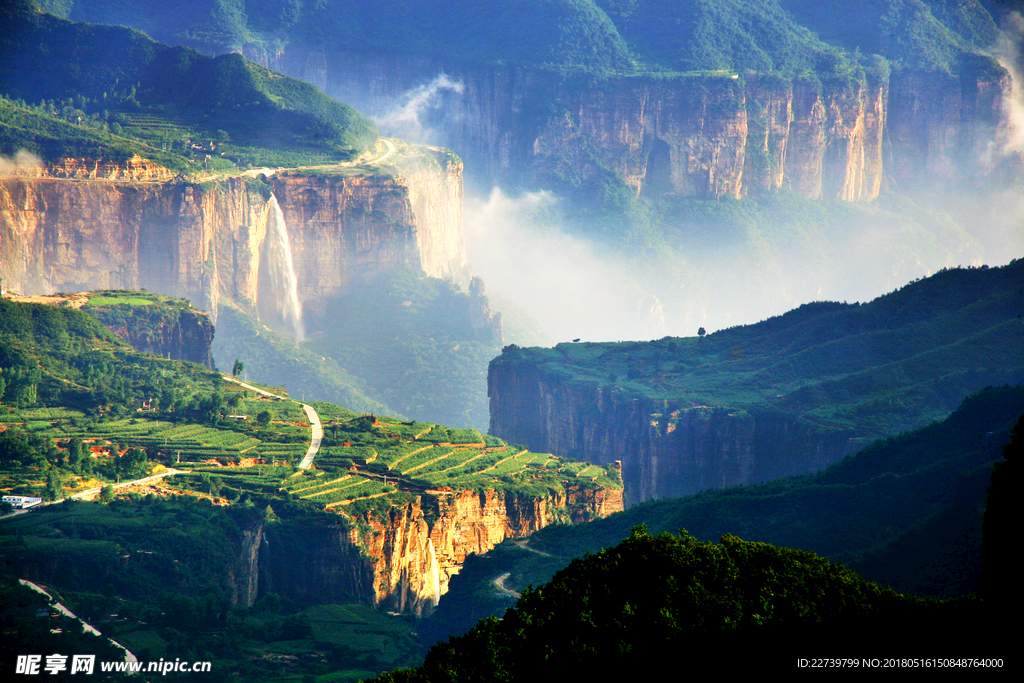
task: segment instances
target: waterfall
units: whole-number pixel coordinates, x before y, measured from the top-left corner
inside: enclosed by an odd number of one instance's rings
[[[290,325],[296,342],[304,339],[304,329],[302,321],[302,313],[297,291],[297,278],[295,272],[286,221],[275,194],[271,194],[267,241],[269,273],[275,311],[285,323]]]
[[[428,538],[428,557],[430,562],[430,566],[427,585],[432,591],[433,606],[435,606],[439,603],[440,597],[440,590],[439,569],[432,540]]]

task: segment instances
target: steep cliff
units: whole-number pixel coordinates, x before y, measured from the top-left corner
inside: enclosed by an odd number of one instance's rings
[[[268,59],[272,67],[314,83],[340,99],[352,102],[408,136],[430,137],[457,150],[473,165],[475,177],[487,183],[502,182],[520,174],[558,172],[560,159],[565,170],[584,177],[592,164],[609,168],[639,192],[653,196],[668,194],[702,197],[743,196],[782,186],[809,197],[867,201],[877,196],[886,174],[901,183],[913,178],[951,179],[978,175],[978,154],[988,147],[1002,121],[1002,105],[1010,95],[1010,74],[985,58],[969,60],[953,73],[905,70],[894,73],[891,86],[887,73],[870,73],[867,78],[823,81],[753,74],[650,78],[635,76],[587,80],[524,67],[473,65],[458,61],[398,54],[341,53],[330,56],[296,46]],[[417,122],[387,116],[413,97],[420,97]]]
[[[354,599],[368,601],[394,611],[420,613],[434,606],[447,589],[452,576],[458,573],[468,554],[486,552],[507,538],[522,538],[553,522],[583,522],[622,510],[621,489],[568,487],[565,493],[550,493],[538,497],[509,491],[434,491],[413,497],[407,503],[341,516],[335,521],[325,518],[272,522],[251,530],[241,550],[241,574],[236,578],[238,601],[250,606],[260,594],[274,592],[303,603],[342,602]]]
[[[138,305],[112,303],[108,305],[90,305],[84,309],[118,336],[137,350],[167,358],[185,360],[201,364],[213,369],[213,361],[211,348],[214,336],[214,327],[208,313],[191,307],[187,302],[154,302]]]
[[[568,378],[535,366],[515,367],[509,363],[494,362],[488,379],[492,432],[575,459],[583,459],[602,465],[621,460],[626,504],[633,505],[646,500],[680,497],[708,489],[752,484],[823,467],[855,452],[862,443],[862,434],[853,429],[823,425],[777,410],[752,408],[748,406],[694,405],[684,401],[654,400],[590,383],[575,383]]]
[[[43,177],[7,176],[0,178],[0,275],[9,289],[26,294],[93,289],[147,289],[189,298],[199,307],[215,313],[220,296],[227,296],[250,310],[260,310],[261,288],[269,287],[266,263],[270,192],[275,194],[287,221],[301,301],[314,310],[325,297],[343,294],[351,283],[396,266],[414,267],[436,277],[466,278],[466,258],[462,241],[461,162],[442,150],[409,151],[401,165],[386,172],[370,167],[343,168],[333,172],[281,173],[262,183],[238,177],[200,184],[63,179],[61,169],[47,169]]]
[[[946,271],[863,305],[815,303],[754,325],[733,328],[702,338],[667,338],[652,342],[560,344],[553,349],[521,349],[510,345],[489,365],[490,433],[537,450],[602,464],[621,459],[627,505],[654,498],[680,496],[705,489],[756,483],[802,471],[817,470],[859,449],[867,440],[891,435],[945,416],[968,394],[987,386],[1024,381],[1024,329],[1021,322],[1024,300],[1020,287],[1024,261],[1018,260],[1003,268]]]

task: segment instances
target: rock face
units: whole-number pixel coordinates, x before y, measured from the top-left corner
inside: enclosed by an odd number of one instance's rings
[[[266,250],[270,191],[276,195],[288,225],[302,305],[315,309],[324,297],[344,294],[351,283],[398,265],[424,270],[427,275],[465,280],[467,266],[462,237],[462,163],[442,150],[425,150],[421,159],[402,164],[409,174],[370,171],[315,175],[285,174],[260,183],[238,178],[202,184],[80,181],[48,177],[0,177],[0,276],[9,289],[25,294],[94,289],[146,289],[188,298],[204,310],[215,311],[222,294],[253,310],[260,310],[260,288],[267,285]]]
[[[605,464],[621,460],[626,505],[632,505],[651,499],[679,497],[709,489],[752,484],[823,467],[853,453],[861,446],[853,430],[821,429],[780,413],[724,407],[691,407],[640,398],[586,383],[577,383],[538,365],[494,362],[490,366],[488,384],[491,407],[490,432],[526,444],[532,449],[554,452],[569,458]]]
[[[622,510],[621,489],[569,488],[566,493],[535,497],[508,492],[440,491],[417,496],[405,504],[330,522],[325,518],[262,525],[245,536],[240,563],[242,572],[236,580],[238,601],[250,605],[265,592],[274,592],[302,603],[365,600],[394,611],[420,613],[435,605],[469,554],[486,552],[508,538],[522,538],[554,521],[582,522]]]
[[[536,451],[599,464],[621,461],[626,503],[691,494],[705,489],[753,484],[788,475],[821,469],[875,440],[920,427],[948,414],[968,395],[989,385],[1016,384],[1024,380],[1024,292],[1021,288],[1024,259],[1002,267],[946,270],[865,304],[814,303],[753,325],[731,328],[700,338],[666,338],[648,342],[560,344],[552,349],[507,347],[489,365],[490,433]]]
[[[155,305],[143,306],[103,306],[91,307],[85,310],[138,351],[154,354],[163,357],[194,362],[213,369],[213,361],[211,349],[214,336],[214,327],[208,313],[197,309]]]
[[[374,55],[348,52],[329,56],[296,46],[274,56],[269,67],[312,82],[337,98],[383,119],[403,102],[403,96],[445,74],[449,82],[461,84],[461,90],[435,89],[440,105],[413,135],[432,135],[471,162],[476,177],[486,183],[501,182],[526,169],[536,174],[570,172],[584,179],[600,165],[610,169],[641,194],[707,197],[753,195],[770,188],[789,188],[805,196],[855,201],[874,199],[887,178],[904,187],[911,183],[978,175],[978,153],[989,147],[1002,120],[1002,104],[1010,97],[1011,75],[984,59],[964,64],[956,75],[903,71],[889,78],[880,74],[863,81],[832,83],[758,75],[670,78],[618,77],[593,82],[520,67],[488,67],[402,55]],[[268,63],[266,54],[249,56]]]

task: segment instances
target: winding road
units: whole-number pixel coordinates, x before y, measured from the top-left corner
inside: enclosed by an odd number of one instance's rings
[[[301,405],[311,425],[311,439],[310,444],[305,455],[299,464],[299,469],[308,469],[319,450],[323,436],[322,422],[314,408],[310,405],[295,401]],[[235,383],[245,388],[266,396],[278,398],[285,400],[296,400],[281,396],[241,381],[227,374],[222,374],[224,379]]]
[[[61,603],[56,601],[51,594],[37,584],[27,580],[19,579],[19,583],[44,596],[50,601],[52,607],[60,613],[72,619],[78,620],[82,624],[82,628],[84,632],[93,634],[98,636],[102,636],[101,632],[94,627],[84,621],[69,610]],[[125,652],[124,661],[129,662],[138,662],[137,657],[123,645],[116,641],[108,637],[108,641]]]

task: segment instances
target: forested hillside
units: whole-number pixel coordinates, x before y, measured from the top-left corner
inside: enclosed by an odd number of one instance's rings
[[[956,647],[967,657],[986,657],[990,650],[1004,651],[1012,638],[997,621],[1003,612],[996,604],[968,601],[941,604],[905,596],[866,581],[850,571],[807,552],[745,541],[725,534],[717,545],[698,541],[686,533],[653,535],[640,525],[622,543],[573,561],[547,584],[527,591],[500,619],[487,619],[464,635],[433,647],[420,669],[387,673],[377,681],[522,680],[542,670],[565,670],[587,678],[656,673],[668,653],[684,651],[712,659],[736,657],[729,669],[751,672],[774,666],[792,665],[794,647],[817,651],[861,665],[865,654],[891,649],[894,642],[901,642],[901,656],[922,657],[935,647]],[[1004,659],[979,666],[1006,666],[1010,660]]]
[[[347,160],[372,147],[378,137],[375,125],[350,107],[332,100],[309,84],[270,71],[234,54],[211,59],[191,49],[160,44],[141,32],[121,27],[74,23],[43,12],[33,0],[18,0],[4,5],[0,35],[0,95],[6,98],[0,140],[0,152],[10,156],[24,149],[51,163],[64,156],[97,156],[98,152],[116,157],[138,153],[179,170],[191,168],[190,161],[214,159],[213,165],[285,163],[306,160]]]
[[[16,516],[5,501],[0,522],[3,592],[13,600],[4,624],[25,624],[31,604],[11,583],[15,577],[47,584],[71,609],[145,659],[172,657],[216,661],[251,680],[273,675],[302,675],[341,670],[356,679],[415,662],[419,645],[408,618],[387,616],[382,610],[417,614],[431,609],[469,554],[485,552],[506,537],[521,537],[552,523],[579,523],[622,509],[619,470],[571,462],[514,446],[472,430],[355,412],[331,403],[299,404],[279,388],[255,388],[191,362],[164,359],[132,350],[81,309],[75,307],[24,303],[0,299],[0,486],[6,495],[40,497],[45,504]],[[91,301],[117,327],[134,317],[156,327],[182,303],[142,292],[107,291]],[[61,651],[79,641],[44,637],[47,652]],[[24,644],[38,642],[36,631],[26,628]],[[132,316],[133,308],[153,309],[150,316]],[[310,657],[290,660],[296,647]],[[314,438],[310,414],[323,434]],[[299,467],[305,455],[313,465]]]
[[[93,0],[43,0],[47,9],[78,20],[135,26],[166,42],[186,44],[212,54],[235,50],[281,50],[298,41],[325,47],[335,44],[370,51],[430,53],[470,60],[590,71],[597,74],[660,71],[746,70],[786,73],[842,71],[856,65],[856,54],[879,54],[902,65],[948,70],[957,57],[992,43],[996,24],[983,2],[942,0],[884,1],[864,4],[855,22],[844,18],[848,4],[787,0],[658,2],[651,0],[561,0],[533,3],[528,12],[511,0],[455,8],[438,0],[416,3],[415,9],[403,0],[380,2],[370,9],[358,3],[305,4],[291,0],[224,0],[201,3],[124,3]]]

